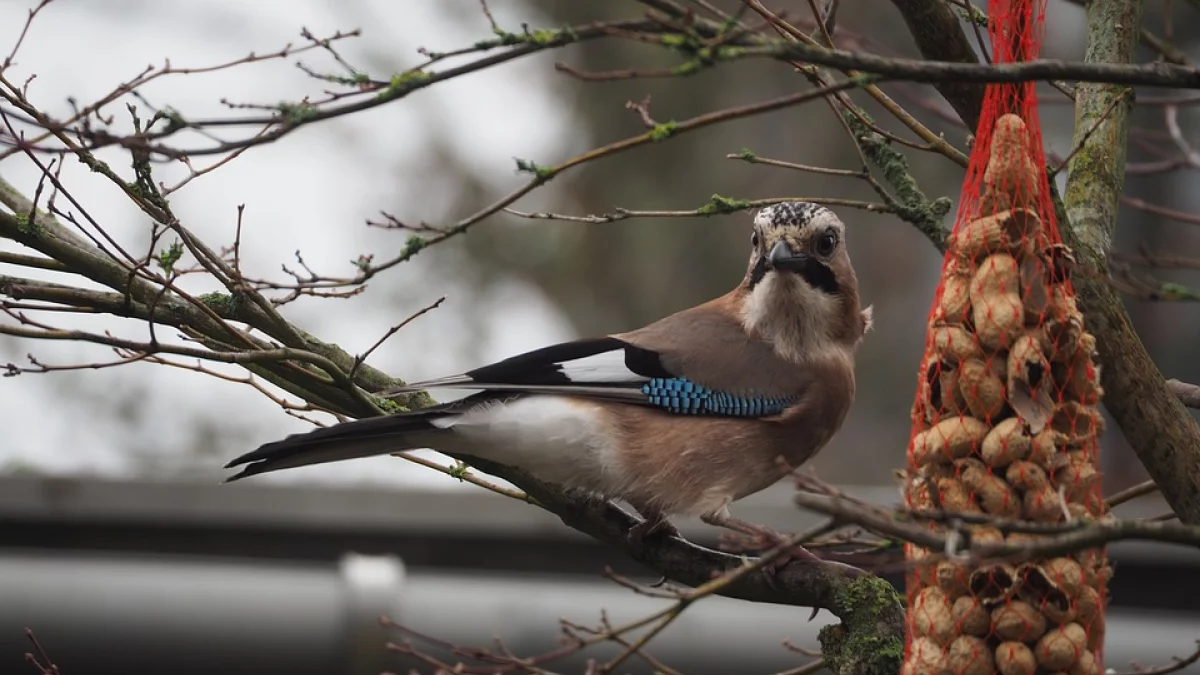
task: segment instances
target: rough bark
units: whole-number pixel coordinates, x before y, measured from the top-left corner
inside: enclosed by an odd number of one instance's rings
[[[894,5],[898,8],[922,56],[928,59],[973,64],[978,64],[978,59],[965,32],[950,3],[940,0],[892,0]],[[939,92],[968,126],[973,130],[978,124],[986,85],[961,82],[947,82],[936,86]]]
[[[1084,83],[1077,87],[1074,146],[1078,148],[1068,167],[1068,179],[1064,203],[1074,241],[1069,242],[1091,278],[1075,285],[1090,329],[1097,334],[1102,366],[1102,384],[1105,390],[1104,405],[1124,433],[1143,465],[1181,521],[1190,524],[1200,523],[1200,493],[1194,488],[1200,481],[1200,428],[1166,381],[1141,342],[1116,290],[1104,281],[1109,274],[1107,255],[1115,234],[1125,170],[1127,131],[1134,93],[1127,87]],[[1137,47],[1142,6],[1141,0],[1093,0],[1087,7],[1086,62],[1125,63],[1133,61]]]

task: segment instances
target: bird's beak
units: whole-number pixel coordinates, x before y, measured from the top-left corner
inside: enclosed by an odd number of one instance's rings
[[[768,255],[768,264],[773,269],[781,271],[801,272],[807,265],[809,257],[802,253],[795,253],[785,241],[781,239],[773,246]]]

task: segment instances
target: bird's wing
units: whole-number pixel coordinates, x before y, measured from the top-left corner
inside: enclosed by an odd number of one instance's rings
[[[663,369],[658,354],[650,350],[642,349],[616,337],[607,336],[569,341],[523,353],[458,375],[413,383],[387,392],[385,397],[430,388],[460,388],[527,393],[554,393],[634,400],[641,398],[640,388],[654,378],[672,378],[678,375]]]
[[[797,368],[778,362],[769,346],[752,346],[736,321],[707,320],[703,311],[690,322],[685,311],[630,333],[565,342],[517,355],[458,375],[415,383],[384,393],[386,397],[428,388],[461,388],[536,394],[559,394],[617,401],[659,408],[673,413],[747,417],[776,415],[800,398],[808,388],[808,378],[797,378]]]

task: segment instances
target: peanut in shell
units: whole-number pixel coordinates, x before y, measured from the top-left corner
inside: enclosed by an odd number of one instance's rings
[[[1032,438],[1024,427],[1020,419],[1014,417],[1002,420],[986,435],[982,443],[980,453],[983,462],[993,468],[1003,468],[1015,461],[1024,460],[1032,450]]]
[[[1040,489],[1027,491],[1022,498],[1022,510],[1025,518],[1032,521],[1047,523],[1057,523],[1064,519],[1062,500],[1057,491],[1049,484]]]
[[[1047,626],[1045,617],[1030,603],[1017,600],[995,608],[991,614],[992,630],[1000,639],[1023,642],[1031,642],[1038,639],[1045,633]]]
[[[1001,675],[1034,675],[1037,669],[1037,661],[1031,649],[1022,642],[1012,641],[1007,641],[999,644],[995,651],[995,661],[997,669]]]
[[[1005,480],[1016,489],[1025,492],[1041,490],[1050,484],[1046,471],[1036,464],[1030,461],[1016,461],[1009,465],[1005,472]]]
[[[978,448],[989,429],[984,422],[969,416],[961,415],[943,419],[928,429],[920,432],[913,438],[912,447],[913,458],[918,466],[934,463],[950,463],[955,459],[968,456]]]
[[[970,278],[967,274],[948,270],[943,278],[942,291],[933,315],[935,321],[949,325],[961,325],[970,319],[970,305],[969,290]]]
[[[1005,385],[1000,373],[1002,367],[997,359],[971,358],[962,363],[958,371],[958,380],[959,390],[967,408],[974,417],[984,420],[993,420],[999,417],[1005,408]]]
[[[910,642],[907,658],[903,667],[903,671],[912,675],[949,675],[944,668],[946,654],[943,647],[926,637],[917,637]]]
[[[1067,446],[1070,440],[1068,436],[1051,428],[1047,428],[1033,437],[1029,460],[1045,469],[1049,469],[1055,463],[1055,459],[1061,450]]]
[[[985,468],[979,468],[970,464],[964,464],[960,474],[962,482],[973,492],[974,500],[986,513],[1003,518],[1016,518],[1021,516],[1022,500],[1008,483]]]
[[[1039,639],[1034,649],[1034,653],[1041,667],[1046,670],[1057,671],[1065,670],[1074,664],[1080,657],[1081,653],[1087,650],[1087,638],[1086,633],[1080,625],[1072,622],[1051,629]]]
[[[976,503],[971,493],[961,481],[952,477],[935,479],[936,491],[931,497],[935,500],[934,506],[950,512],[961,513],[981,513],[980,507]]]
[[[950,235],[947,244],[958,264],[956,271],[960,272],[969,268],[970,264],[992,253],[1001,252],[1017,255],[1024,253],[1032,242],[1036,241],[1042,230],[1041,220],[1036,211],[1026,208],[1018,208],[991,213],[967,222]]]
[[[965,595],[956,599],[952,605],[951,612],[955,625],[961,633],[983,637],[987,635],[991,628],[991,620],[988,612],[977,598],[969,595]]]
[[[1101,675],[1101,669],[1099,664],[1092,651],[1085,649],[1079,656],[1078,660],[1068,668],[1067,675]]]
[[[967,329],[960,325],[938,324],[933,327],[934,347],[939,358],[943,363],[957,364],[969,358],[981,356],[979,347],[974,337]]]
[[[947,645],[956,634],[956,625],[953,619],[950,602],[945,593],[936,587],[926,587],[919,592],[914,599],[910,615],[910,625],[914,635],[929,638],[939,645]]]
[[[1017,114],[1007,113],[996,119],[989,149],[989,160],[983,174],[983,194],[981,198],[981,209],[985,212],[992,212],[1015,206],[1031,205],[1040,193],[1040,174],[1030,152],[1030,140],[1025,122]]]
[[[951,642],[947,651],[945,659],[945,668],[956,675],[992,675],[995,668],[993,651],[982,638],[970,635],[960,635]]]

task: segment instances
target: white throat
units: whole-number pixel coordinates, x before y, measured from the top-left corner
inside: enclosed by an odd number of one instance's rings
[[[769,272],[753,289],[743,304],[743,323],[748,333],[759,336],[771,343],[779,356],[795,363],[831,356],[833,351],[845,351],[831,336],[840,309],[838,299],[813,288],[794,275]]]

